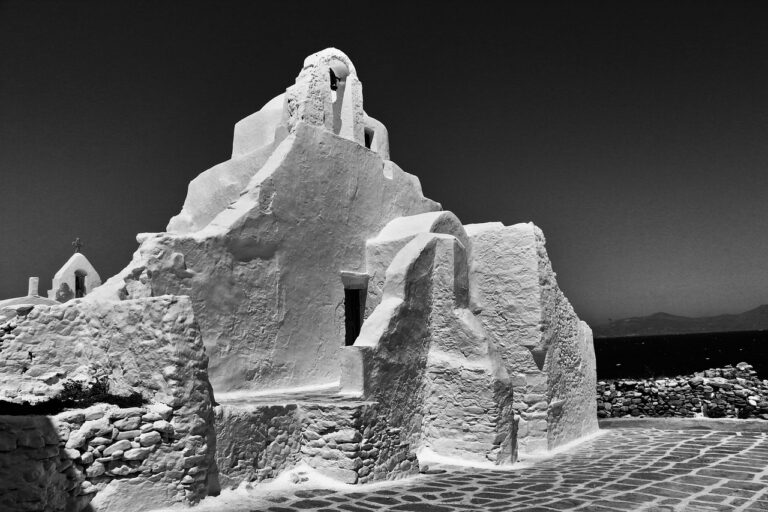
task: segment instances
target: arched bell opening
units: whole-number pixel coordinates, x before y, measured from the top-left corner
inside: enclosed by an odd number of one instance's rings
[[[339,61],[334,61],[329,64],[329,85],[333,109],[333,132],[337,134],[340,133],[342,122],[342,109],[346,84],[346,80],[349,74],[349,69],[345,64]]]

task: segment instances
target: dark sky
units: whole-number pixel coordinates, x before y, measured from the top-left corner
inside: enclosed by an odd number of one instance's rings
[[[532,221],[544,230],[558,281],[582,318],[592,322],[663,311],[688,315],[738,312],[768,302],[768,19],[757,2],[623,2],[516,5],[512,2],[208,2],[0,1],[0,245],[0,298],[25,295],[27,276],[40,275],[42,291],[71,252],[72,238],[82,237],[85,253],[105,279],[125,266],[136,248],[135,233],[160,231],[181,208],[189,179],[230,156],[233,125],[292,84],[306,55],[332,45],[346,52],[355,64],[364,86],[366,111],[388,125],[393,161],[420,178],[425,193],[468,223],[500,220],[507,224]]]

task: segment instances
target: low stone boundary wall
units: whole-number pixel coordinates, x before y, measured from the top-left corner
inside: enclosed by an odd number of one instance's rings
[[[258,482],[270,479],[304,461],[321,473],[342,482],[351,484],[399,478],[418,473],[419,468],[415,453],[397,427],[390,427],[375,403],[352,401],[327,401],[285,404],[263,403],[225,403],[215,408],[215,421],[217,436],[216,463],[218,470],[218,487],[211,490],[215,492],[222,488],[233,488],[244,482]]]
[[[699,415],[712,418],[751,418],[768,420],[768,380],[760,380],[750,364],[740,363],[735,366],[711,369],[686,376],[658,379],[623,379],[599,381],[597,387],[597,413],[599,418],[631,416],[668,417],[693,417]]]

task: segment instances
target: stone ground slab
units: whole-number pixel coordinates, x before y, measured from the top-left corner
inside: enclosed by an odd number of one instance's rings
[[[421,512],[494,511],[596,511],[605,512],[636,511],[651,512],[768,511],[768,432],[745,431],[741,432],[700,429],[667,429],[647,427],[606,429],[598,436],[568,451],[520,468],[501,470],[487,470],[447,467],[445,473],[424,475],[414,479],[400,481],[388,487],[357,487],[350,490],[312,489],[272,492],[268,495],[249,497],[248,505],[214,509],[230,512],[260,511],[269,512],[294,512],[298,511],[341,512],[402,511]]]

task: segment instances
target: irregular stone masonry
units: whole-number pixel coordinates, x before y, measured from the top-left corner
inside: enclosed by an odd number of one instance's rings
[[[768,380],[761,380],[749,364],[741,362],[734,367],[729,365],[720,369],[711,369],[691,375],[671,378],[634,380],[626,379],[597,382],[597,415],[601,418],[628,416],[671,416],[692,417],[698,415],[715,418],[725,417],[738,418],[757,418],[768,420]]]
[[[21,511],[64,511],[67,505],[84,504],[90,501],[91,486],[83,486],[83,474],[61,450],[59,434],[46,416],[11,416],[1,415],[0,420],[0,510]],[[82,507],[72,507],[76,510]]]
[[[301,425],[298,417],[296,404],[225,404],[216,407],[214,416],[217,439],[215,459],[218,471],[218,482],[211,490],[215,492],[221,489],[235,488],[242,482],[259,482],[273,478],[282,471],[297,465],[299,458]]]
[[[85,409],[65,411],[53,417],[37,416],[0,416],[0,469],[0,509],[43,510],[79,510],[87,504],[97,491],[102,491],[112,480],[138,477],[172,488],[177,500],[198,499],[206,494],[207,450],[206,439],[174,424],[173,408],[162,404],[154,404],[147,407],[119,408],[102,403]]]
[[[1,510],[76,511],[89,502],[92,509],[105,512],[140,511],[184,501],[193,503],[207,495],[207,478],[214,451],[212,393],[206,370],[207,360],[188,297],[163,296],[115,303],[85,303],[85,298],[57,306],[38,306],[23,318],[16,318],[12,330],[0,329],[0,399],[12,405],[7,416],[0,416],[0,436],[5,450],[0,452],[0,497],[15,496],[22,505],[9,501]],[[147,407],[119,407],[104,401],[134,397]],[[29,444],[19,439],[32,436],[47,441],[28,452]],[[82,405],[58,414],[58,405],[71,402]],[[41,415],[39,409],[49,406],[54,409]],[[69,392],[77,382],[81,390],[77,393]],[[43,433],[27,432],[30,424]],[[84,408],[98,397],[102,397],[93,407]],[[57,484],[44,485],[50,475]]]
[[[270,479],[303,461],[321,473],[340,481],[351,484],[394,479],[417,474],[420,466],[409,443],[403,440],[401,429],[389,426],[375,403],[353,401],[326,401],[304,402],[289,404],[226,404],[216,407],[217,457],[219,488],[233,488],[244,482],[258,482]]]
[[[373,481],[390,480],[405,477],[420,472],[416,456],[409,443],[403,439],[401,428],[389,426],[385,418],[380,416],[379,406],[372,403],[326,405],[314,404],[305,406],[307,426],[301,436],[306,444],[301,447],[309,465],[346,483],[365,483]]]

